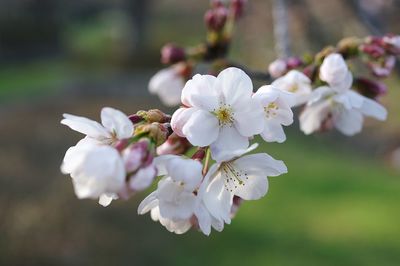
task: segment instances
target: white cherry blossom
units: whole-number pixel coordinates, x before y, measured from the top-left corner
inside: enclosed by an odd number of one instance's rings
[[[275,80],[271,85],[280,90],[291,93],[294,97],[294,101],[292,102],[291,107],[298,106],[303,104],[307,101],[309,96],[312,91],[311,82],[307,76],[301,72],[297,70],[291,70],[285,75]]]
[[[202,147],[211,145],[212,155],[228,150],[245,149],[249,144],[249,137],[261,133],[264,127],[263,122],[263,110],[257,101],[252,98],[253,88],[251,80],[241,69],[231,67],[224,70],[216,77],[208,75],[196,75],[190,80],[186,84],[182,92],[182,102],[185,107],[178,109],[173,115],[171,123],[173,129],[178,136],[186,137],[192,145]]]
[[[253,96],[256,100],[260,102],[264,109],[264,130],[260,133],[263,139],[268,142],[277,142],[281,143],[286,140],[286,136],[283,129],[282,125],[287,126],[293,123],[293,113],[290,107],[294,99],[290,93],[277,89],[271,85],[261,86]]]
[[[285,62],[286,61],[281,59],[277,59],[271,63],[268,67],[268,71],[270,75],[274,78],[276,78],[280,77],[285,74],[285,73],[287,70],[287,63]]]
[[[173,155],[165,155],[156,158],[155,162],[160,175],[163,177],[158,184],[157,190],[153,192],[142,201],[138,208],[138,214],[144,214],[151,211],[151,216],[153,220],[158,221],[170,231],[179,234],[184,233],[192,227],[194,219],[196,221],[200,229],[204,234],[209,235],[212,227],[220,231],[223,227],[222,221],[217,220],[211,216],[203,204],[202,199],[205,187],[200,185],[203,178],[202,173],[202,164],[197,161]]]
[[[134,127],[132,123],[126,115],[120,111],[109,107],[104,107],[101,111],[101,118],[102,124],[87,118],[68,114],[63,115],[64,119],[60,123],[67,126],[76,131],[86,135],[87,137],[97,141],[104,144],[112,144],[119,140],[129,138],[132,136]]]
[[[179,73],[175,67],[171,66],[171,67],[163,69],[158,72],[150,79],[149,84],[149,92],[158,96],[164,105],[169,106],[178,106],[180,103],[182,90],[185,84],[183,77]]]
[[[329,87],[320,87],[313,92],[313,95],[309,103],[299,117],[301,130],[306,134],[310,134],[320,129],[325,122],[331,123],[337,130],[346,135],[351,136],[360,132],[363,124],[364,116],[372,117],[382,121],[386,119],[387,113],[386,109],[377,102],[365,97],[350,89],[347,91],[339,94]]]
[[[233,153],[220,153],[218,158],[216,158],[217,163],[211,167],[205,179],[208,183],[203,200],[210,214],[218,220],[226,223],[230,223],[231,219],[230,215],[233,201],[235,195],[245,200],[255,200],[261,198],[267,193],[268,187],[268,176],[277,176],[288,172],[285,165],[282,161],[276,160],[267,154],[263,153],[244,155],[257,147],[256,144],[247,149],[237,151]]]
[[[70,174],[77,197],[81,199],[86,198],[100,198],[99,203],[106,207],[113,199],[117,198],[117,194],[123,187],[125,183],[125,177],[126,175],[123,161],[117,150],[110,146],[104,145],[100,145],[96,140],[86,137],[80,141],[74,146],[68,149],[66,153],[60,170],[65,174]]]

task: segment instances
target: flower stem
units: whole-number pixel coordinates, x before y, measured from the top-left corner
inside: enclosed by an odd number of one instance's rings
[[[206,156],[204,165],[202,173],[204,177],[207,174],[210,161],[210,154],[211,156],[210,148],[207,148],[206,152]]]

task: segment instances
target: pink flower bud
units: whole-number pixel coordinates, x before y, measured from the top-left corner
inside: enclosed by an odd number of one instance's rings
[[[138,170],[139,168],[147,165],[150,157],[152,162],[152,156],[149,150],[149,144],[147,140],[143,140],[134,144],[129,147],[124,151],[123,156],[125,164],[125,168],[128,173],[134,172]]]
[[[184,49],[180,47],[173,44],[166,44],[161,50],[161,62],[164,64],[172,64],[185,60],[186,56]]]
[[[283,76],[287,71],[288,70],[287,65],[285,61],[281,59],[277,59],[271,63],[268,68],[268,70],[271,76],[275,78],[277,78]]]
[[[383,56],[385,54],[385,50],[381,47],[375,44],[364,44],[360,46],[360,50],[364,53],[369,55],[374,58],[378,58]]]
[[[206,26],[211,30],[217,31],[221,31],[225,25],[227,18],[228,14],[228,10],[224,7],[219,7],[217,8],[211,9],[206,12],[204,18]]]
[[[131,115],[128,117],[134,125],[135,124],[136,124],[144,120],[142,116],[141,118],[141,116],[137,114],[132,114],[134,115]]]
[[[244,8],[247,2],[247,0],[231,0],[231,3],[234,16],[235,19],[239,19],[243,14],[244,12]]]
[[[396,60],[395,56],[387,56],[383,61],[375,62],[369,62],[368,65],[373,74],[377,77],[385,77],[389,76],[395,66]]]
[[[365,78],[361,77],[356,79],[355,80],[353,84],[356,89],[363,95],[369,98],[375,99],[379,98],[379,96],[386,94],[387,90],[387,88],[385,84],[381,82],[372,80]]]
[[[390,34],[388,35],[387,35],[382,38],[382,41],[386,50],[390,53],[394,55],[399,55],[400,53],[400,35],[396,35]]]
[[[169,137],[166,142],[161,145],[157,148],[157,154],[160,155],[172,154],[175,155],[179,154],[183,154],[189,150],[191,146],[187,139],[182,137],[179,137],[176,133],[172,133]]]
[[[303,62],[300,58],[296,57],[291,57],[286,60],[286,64],[288,69],[293,69],[298,67],[302,65],[303,63]]]

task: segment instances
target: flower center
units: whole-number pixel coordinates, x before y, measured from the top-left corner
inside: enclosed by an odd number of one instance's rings
[[[233,116],[234,114],[233,110],[232,109],[229,105],[222,105],[219,109],[213,112],[213,113],[217,118],[219,120],[219,124],[222,126],[229,125],[233,124],[234,120]]]
[[[225,188],[228,192],[232,192],[238,188],[238,186],[243,186],[247,183],[245,183],[248,179],[248,174],[236,168],[229,162],[225,162],[221,164],[221,168],[222,174],[224,178],[224,184]]]
[[[277,114],[278,109],[279,111],[279,107],[275,102],[271,102],[273,103],[270,103],[266,106],[264,108],[265,113],[267,118],[272,118],[276,116]]]
[[[288,91],[293,93],[298,91],[299,88],[297,84],[295,83],[294,83],[289,87]]]

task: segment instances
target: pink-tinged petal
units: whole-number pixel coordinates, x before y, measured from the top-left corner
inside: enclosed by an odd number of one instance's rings
[[[245,137],[251,137],[254,135],[261,133],[264,127],[264,110],[260,103],[253,99],[253,100],[249,101],[246,109],[239,110],[235,110],[234,117],[234,124],[236,128],[241,135]]]
[[[307,135],[319,130],[321,127],[322,122],[327,118],[331,111],[331,101],[329,100],[322,100],[322,101],[314,103],[314,104],[307,106],[305,108],[299,117],[300,125],[300,129]]]
[[[336,108],[333,114],[334,124],[337,129],[344,134],[350,136],[354,135],[360,132],[362,128],[363,121],[363,117],[359,110],[353,109],[348,110],[343,108],[339,109]]]
[[[120,111],[113,108],[108,107],[104,107],[101,112],[101,120],[104,127],[107,128],[110,133],[115,134],[118,139],[124,139],[129,138],[132,136],[134,128],[132,123],[128,117],[123,113]]]
[[[218,106],[219,100],[219,91],[215,87],[216,81],[216,77],[209,75],[202,75],[196,74],[192,79],[187,82],[182,91],[181,99],[183,104],[187,106],[194,107],[204,110],[211,111],[215,110]]]
[[[180,109],[176,110],[172,116],[171,121],[171,126],[173,130],[177,135],[181,137],[185,137],[184,133],[182,131],[183,128],[189,119],[198,109],[194,108],[178,108]]]
[[[217,85],[221,90],[225,104],[229,105],[238,109],[246,107],[252,95],[253,91],[253,87],[252,82],[248,75],[244,72],[237,68],[231,67],[222,71],[217,77],[218,83]]]
[[[216,141],[210,145],[212,158],[216,160],[221,157],[221,154],[228,152],[233,152],[237,150],[242,150],[246,149],[249,145],[249,141],[248,137],[245,137],[240,134],[235,127],[231,126],[225,126],[220,129],[219,135]]]
[[[185,125],[183,127],[182,132],[184,135],[192,145],[202,147],[207,146],[214,142],[218,138],[219,132],[219,123],[217,118],[209,112],[201,110],[198,110],[192,114]]]
[[[267,142],[276,142],[281,143],[285,141],[286,140],[286,136],[282,127],[282,125],[274,121],[266,121],[264,131],[260,134],[263,139]]]
[[[224,222],[229,224],[231,220],[230,217],[230,212],[233,200],[233,194],[225,188],[224,178],[221,173],[217,172],[215,177],[213,177],[207,188],[205,195],[204,193],[203,201],[207,209],[213,217],[214,216],[217,220],[223,220]]]
[[[101,140],[107,139],[111,137],[110,133],[99,123],[97,122],[84,117],[77,116],[68,114],[63,115],[64,119],[60,121],[62,125],[63,124],[78,132],[79,132],[93,138]]]

